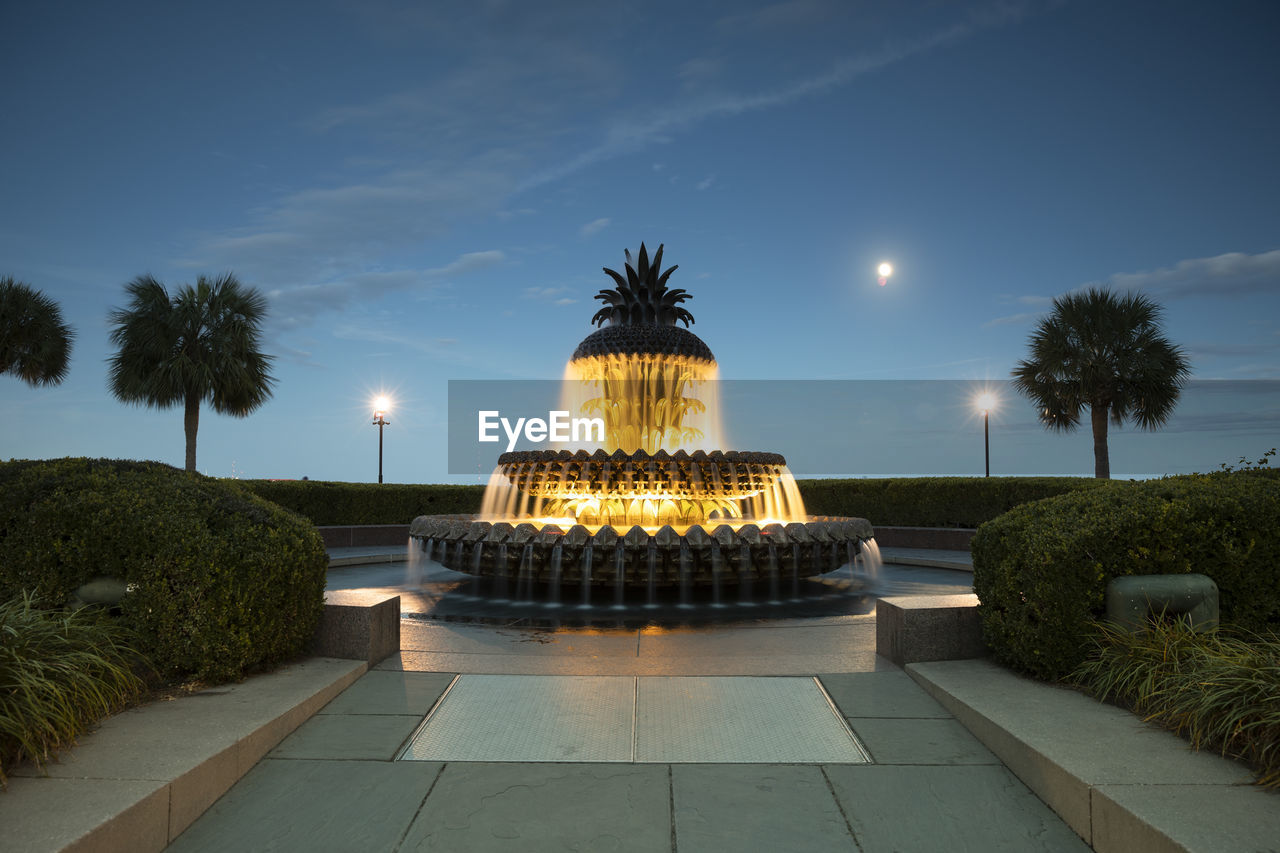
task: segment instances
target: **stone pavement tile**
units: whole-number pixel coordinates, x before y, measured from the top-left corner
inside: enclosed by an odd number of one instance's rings
[[[1099,785],[1092,792],[1092,836],[1094,848],[1101,853],[1126,853],[1133,850],[1246,851],[1274,851],[1280,849],[1280,795],[1254,786],[1228,785],[1159,784],[1155,785]]]
[[[453,853],[508,850],[532,853],[543,851],[666,851],[671,849],[670,770],[666,765],[596,764],[498,764],[448,763],[400,847],[402,851],[449,851]]]
[[[869,649],[875,651],[875,627],[873,621],[852,621],[842,624],[777,626],[769,628],[718,627],[712,630],[688,631],[668,631],[657,629],[646,629],[640,633],[639,657],[666,657],[707,655],[726,656],[802,655],[817,652],[851,652]]]
[[[505,628],[446,623],[426,623],[418,620],[406,619],[401,621],[401,649],[460,654],[504,654],[545,656],[566,655],[598,655],[636,657],[637,632],[633,630],[610,630]]]
[[[847,717],[930,718],[950,718],[951,714],[909,677],[904,671],[896,669],[876,672],[820,674],[819,679],[842,714]]]
[[[374,668],[383,671],[453,672],[479,674],[581,675],[811,675],[815,672],[865,672],[897,669],[896,665],[869,649],[859,651],[824,651],[820,653],[771,655],[729,655],[712,652],[690,656],[631,658],[617,656],[561,657],[534,655],[462,654],[404,651],[389,657]]]
[[[719,853],[724,850],[739,853],[785,851],[789,853],[854,851],[858,849],[818,766],[791,765],[684,765],[672,765],[676,848],[683,853]]]
[[[296,851],[308,853],[393,850],[440,773],[441,765],[421,762],[306,761],[268,759],[261,763],[167,848],[174,853],[198,851]]]
[[[453,680],[454,675],[450,673],[419,673],[388,671],[370,671],[321,709],[320,714],[425,715]]]
[[[1025,853],[1039,851],[1088,853],[1089,847],[1011,773],[1001,766],[952,766],[830,765],[823,768],[863,850],[953,853],[957,851]]]
[[[170,796],[169,786],[163,782],[109,779],[75,779],[10,777],[8,790],[0,793],[0,849],[36,853],[70,850],[114,849],[119,850],[156,851],[163,850],[168,840]]]
[[[358,759],[391,761],[425,715],[425,710],[422,714],[408,715],[335,714],[317,715],[300,727],[268,755],[272,758],[315,759]]]
[[[849,718],[848,722],[870,753],[876,764],[936,765],[979,764],[1000,764],[999,760],[959,722],[953,719],[913,719]]]

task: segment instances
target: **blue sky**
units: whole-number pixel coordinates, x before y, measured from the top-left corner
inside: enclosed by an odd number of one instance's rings
[[[6,4],[0,12],[0,152],[0,269],[56,298],[78,334],[68,381],[37,390],[0,376],[0,457],[87,455],[183,462],[182,412],[123,406],[106,391],[107,315],[132,277],[149,272],[171,286],[230,270],[271,297],[265,349],[277,357],[275,399],[247,419],[202,415],[198,467],[209,475],[373,480],[378,446],[367,400],[381,388],[397,400],[385,438],[388,481],[445,481],[448,379],[555,379],[582,336],[624,248],[663,243],[704,338],[728,379],[1006,379],[1052,297],[1095,282],[1145,291],[1166,306],[1166,333],[1189,352],[1197,379],[1280,379],[1280,117],[1274,107],[1280,72],[1273,55],[1280,10],[1273,2],[861,3],[821,0],[774,3],[305,2]],[[1140,464],[1111,453],[1116,474],[1206,470],[1279,444],[1280,426],[1239,435],[1238,454],[1193,441]],[[1089,437],[1082,432],[1011,458],[999,473],[1091,474]],[[920,458],[893,436],[902,474],[922,474]],[[888,259],[898,270],[886,288],[876,286],[875,265]],[[879,437],[871,423],[849,440],[874,445]],[[1243,405],[1224,403],[1224,430]]]

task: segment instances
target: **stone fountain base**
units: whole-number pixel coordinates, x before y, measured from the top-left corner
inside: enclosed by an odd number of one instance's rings
[[[680,533],[668,525],[651,534],[638,525],[622,533],[607,525],[593,534],[580,524],[566,530],[554,525],[493,523],[464,515],[437,515],[416,517],[409,531],[427,557],[450,569],[479,577],[505,578],[516,582],[553,585],[580,584],[616,587],[649,587],[732,586],[782,578],[805,578],[825,574],[853,562],[865,542],[873,537],[872,525],[862,518],[811,517],[808,521],[763,526],[747,523],[735,528],[724,523],[709,531],[697,524]]]

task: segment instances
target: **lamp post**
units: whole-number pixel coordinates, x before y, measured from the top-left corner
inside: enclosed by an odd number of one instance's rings
[[[390,423],[385,417],[390,405],[389,398],[380,395],[374,402],[374,411],[372,424],[377,426],[379,431],[378,454],[378,483],[383,484],[383,428]]]
[[[984,439],[985,477],[990,477],[989,411],[999,402],[993,393],[985,392],[977,396],[976,403],[982,414],[984,425]]]

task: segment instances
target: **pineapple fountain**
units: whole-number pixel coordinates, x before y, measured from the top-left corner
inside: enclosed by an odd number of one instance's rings
[[[676,590],[684,602],[694,589],[708,590],[717,604],[726,588],[735,588],[740,600],[751,601],[757,592],[771,601],[798,596],[800,581],[852,564],[861,551],[868,561],[879,561],[870,523],[860,518],[809,518],[784,457],[777,453],[723,451],[716,393],[717,364],[709,347],[688,329],[694,318],[681,304],[691,297],[685,290],[666,288],[675,266],[661,272],[662,246],[650,259],[643,243],[635,260],[626,250],[625,276],[605,267],[615,286],[595,295],[606,304],[592,319],[599,328],[580,343],[565,369],[563,409],[602,418],[605,438],[591,453],[586,449],[506,452],[499,457],[478,516],[419,516],[410,530],[425,556],[455,571],[490,579],[501,598],[512,592],[526,601],[542,588],[548,601],[558,604],[562,587],[578,586],[587,604],[593,588],[612,587],[617,605],[631,592],[653,601],[665,591]]]

